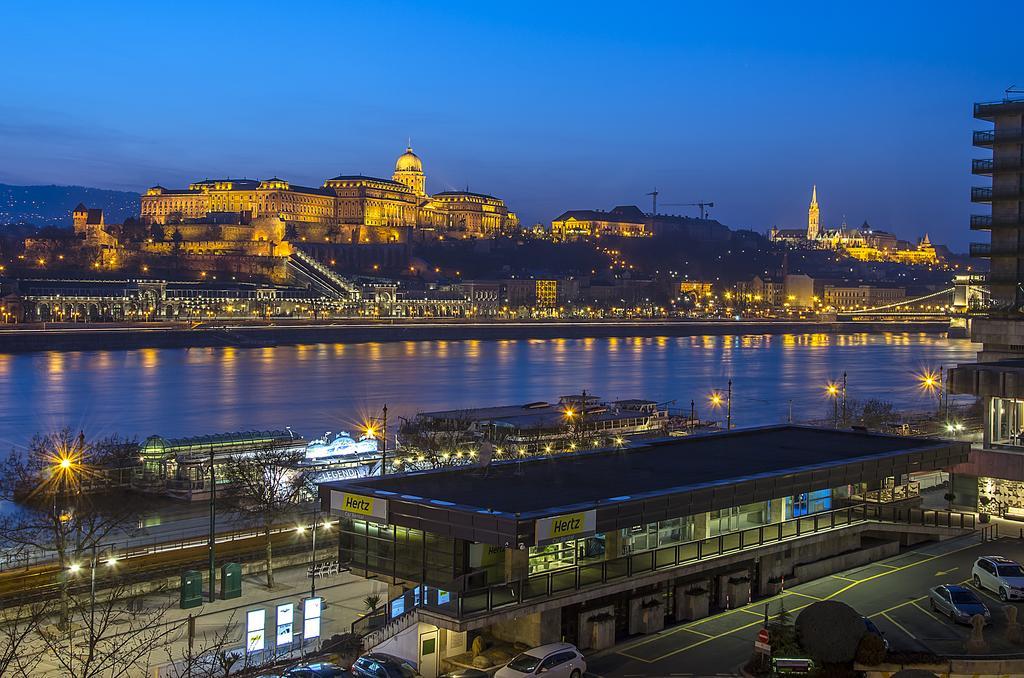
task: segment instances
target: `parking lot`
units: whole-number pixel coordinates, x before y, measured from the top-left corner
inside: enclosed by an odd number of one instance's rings
[[[970,629],[930,612],[927,591],[938,584],[969,584],[974,561],[980,555],[1001,555],[1024,563],[1024,541],[1015,537],[982,542],[980,533],[944,542],[923,545],[888,559],[795,586],[778,596],[701,620],[672,627],[661,633],[632,640],[588,661],[591,673],[598,676],[693,676],[732,675],[751,655],[754,638],[762,625],[766,604],[770,616],[776,616],[783,605],[795,617],[803,608],[819,600],[837,600],[846,603],[873,620],[886,637],[893,650],[930,650],[937,653],[962,654]],[[978,595],[992,611],[993,621],[984,634],[992,653],[1021,652],[1024,648],[1007,643],[1004,636],[1007,623],[1001,602],[990,591],[981,591]],[[1024,609],[1017,620],[1024,624]],[[1009,603],[1021,609],[1024,603]]]

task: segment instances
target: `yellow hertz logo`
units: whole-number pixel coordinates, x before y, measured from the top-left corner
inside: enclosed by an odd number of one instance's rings
[[[584,530],[584,513],[580,513],[570,514],[553,518],[551,524],[551,536],[554,537],[566,536],[576,534]]]
[[[342,499],[342,510],[363,515],[369,516],[373,515],[374,505],[374,498],[344,493]]]

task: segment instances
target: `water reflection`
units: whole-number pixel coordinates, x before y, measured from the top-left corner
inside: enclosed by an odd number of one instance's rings
[[[631,338],[369,343],[259,348],[207,348],[121,352],[46,353],[0,357],[0,443],[21,443],[38,430],[63,425],[85,428],[88,433],[174,436],[290,426],[307,436],[339,430],[386,403],[395,417],[412,415],[419,410],[547,400],[582,389],[610,398],[647,397],[687,408],[693,399],[699,414],[707,415],[707,394],[733,380],[733,421],[738,427],[785,421],[791,399],[796,419],[821,418],[829,403],[821,395],[826,383],[848,373],[849,397],[900,400],[925,411],[935,399],[921,393],[913,373],[973,360],[977,347],[968,341],[915,333],[827,335],[807,334]]]

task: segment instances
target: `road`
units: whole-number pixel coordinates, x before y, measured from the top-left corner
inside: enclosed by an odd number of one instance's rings
[[[941,583],[968,583],[974,560],[980,555],[1000,554],[1024,563],[1024,541],[1015,537],[982,543],[979,534],[943,542],[923,545],[882,561],[795,586],[781,595],[701,620],[672,627],[658,634],[629,641],[588,660],[590,673],[601,678],[622,677],[736,675],[752,654],[754,637],[762,626],[766,603],[771,616],[776,616],[782,606],[796,617],[803,608],[820,600],[842,601],[873,620],[889,641],[893,650],[928,650],[961,654],[968,629],[936,616],[928,608],[928,589]],[[982,591],[981,596],[993,612],[994,623],[985,633],[994,653],[1005,649],[1002,632],[1006,624],[999,601]],[[1024,603],[1014,603],[1019,609]]]

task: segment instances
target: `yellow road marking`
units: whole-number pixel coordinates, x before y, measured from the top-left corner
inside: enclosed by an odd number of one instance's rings
[[[918,609],[930,616],[937,621],[942,622],[945,620],[940,619],[935,613],[928,609],[920,605],[916,601],[911,603]]]
[[[820,601],[825,600],[820,597],[795,591],[789,591],[790,594],[799,596],[811,599],[816,601]]]
[[[901,624],[893,619],[891,616],[885,613],[881,613],[881,616],[885,617],[889,621],[897,627],[907,635],[917,641],[917,637],[913,634]]]
[[[763,621],[755,621],[705,638],[685,646],[678,648],[653,659],[648,659],[630,654],[626,651],[664,637],[683,631],[694,631],[689,627],[680,627],[627,646],[616,653],[645,663],[652,664],[720,638],[760,625]],[[819,598],[791,591],[787,591],[762,601],[758,601],[758,605],[780,598],[784,599],[787,594],[803,595],[816,600],[828,600],[860,584],[946,556],[975,547],[974,543],[940,554],[931,554],[921,560],[901,566],[888,566],[894,568],[857,580],[835,575],[829,576],[850,582],[849,584],[823,598]],[[717,620],[737,612],[748,611],[745,607],[730,610],[721,614],[690,623],[694,625],[713,620]],[[885,615],[894,609],[926,599],[927,595],[910,601],[906,601],[869,616]],[[787,610],[790,614],[800,611],[813,603],[809,603]],[[773,614],[768,619],[778,618],[778,614]],[[756,615],[762,620],[764,615]],[[893,621],[894,625],[903,628]]]

